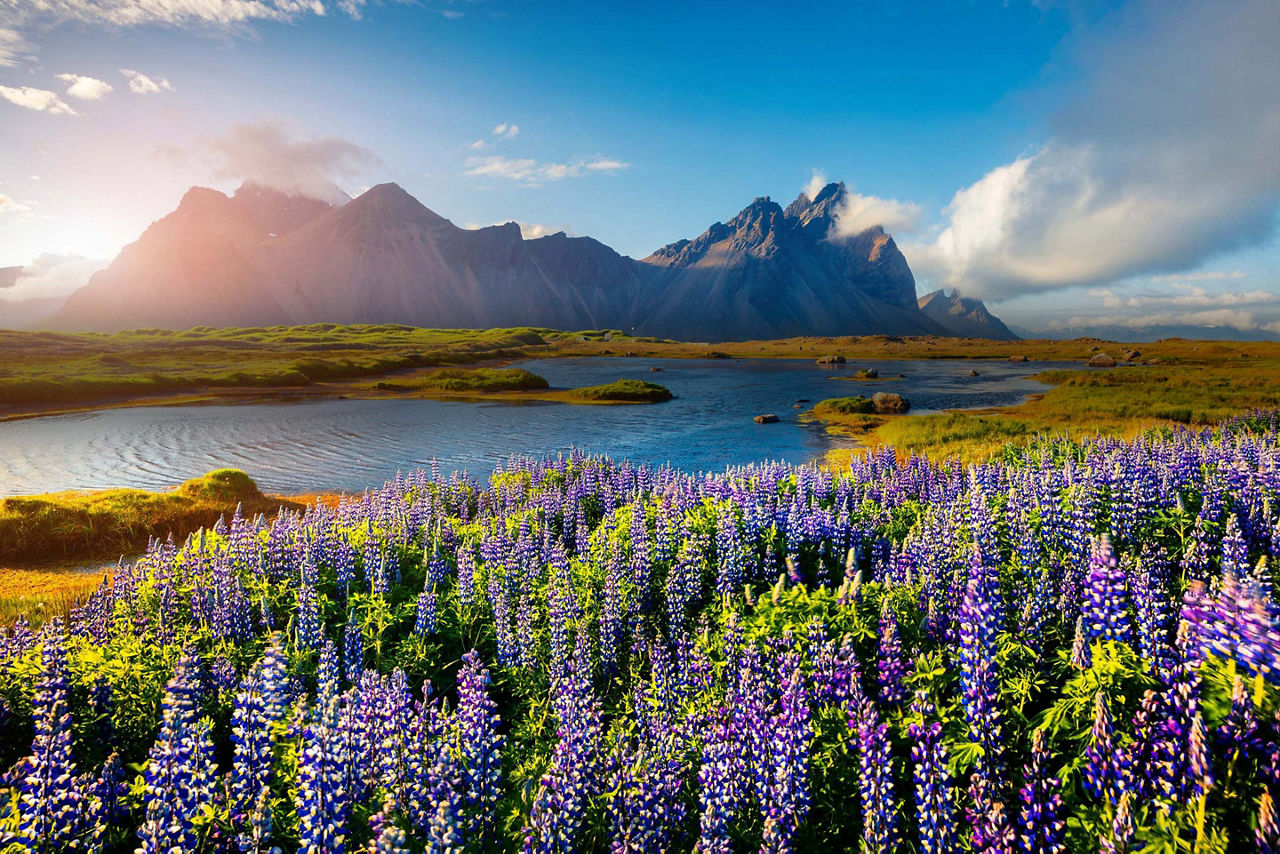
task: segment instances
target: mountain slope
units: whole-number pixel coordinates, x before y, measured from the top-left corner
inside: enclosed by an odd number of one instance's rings
[[[962,298],[955,290],[949,295],[940,288],[919,299],[918,306],[923,313],[947,329],[950,334],[959,337],[981,338],[999,340],[1018,340],[1017,336],[998,318],[990,312],[981,300]]]

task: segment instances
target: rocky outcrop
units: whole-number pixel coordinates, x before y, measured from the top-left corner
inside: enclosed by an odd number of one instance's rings
[[[876,392],[872,397],[872,402],[878,414],[899,414],[907,412],[910,407],[909,399],[894,393]]]
[[[919,299],[918,306],[923,313],[946,328],[949,334],[958,337],[1004,340],[1019,340],[1017,336],[997,317],[990,312],[982,301],[961,297],[958,292],[952,291],[949,295],[943,290],[936,290]]]

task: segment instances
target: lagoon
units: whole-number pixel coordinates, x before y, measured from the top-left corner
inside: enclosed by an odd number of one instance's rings
[[[121,487],[164,489],[218,467],[242,468],[268,492],[357,491],[436,461],[442,471],[463,470],[483,478],[513,455],[541,456],[580,450],[653,465],[669,464],[687,471],[721,471],[729,466],[767,459],[798,463],[818,458],[829,449],[854,446],[853,440],[829,435],[820,424],[804,422],[794,404],[805,398],[804,409],[823,398],[890,391],[909,397],[913,414],[1016,404],[1046,388],[1029,374],[1061,365],[955,360],[875,360],[832,367],[796,359],[718,359],[570,358],[522,361],[514,365],[543,376],[555,387],[580,387],[630,377],[664,384],[677,398],[662,404],[613,406],[501,401],[450,401],[415,399],[334,400],[121,408],[0,423],[0,497],[61,490]],[[880,381],[842,381],[861,367],[876,367]],[[776,413],[779,424],[755,425],[752,415]]]

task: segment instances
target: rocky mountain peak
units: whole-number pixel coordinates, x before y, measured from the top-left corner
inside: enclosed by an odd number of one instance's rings
[[[979,300],[962,297],[956,289],[948,293],[943,289],[937,289],[918,299],[918,307],[926,315],[943,326],[952,334],[962,337],[984,338],[1002,340],[1016,340],[1017,336]]]

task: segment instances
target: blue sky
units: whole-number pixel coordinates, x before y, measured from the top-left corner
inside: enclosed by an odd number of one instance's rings
[[[1264,40],[1246,37],[1279,23],[1272,0],[1150,3],[1053,2],[819,3],[537,3],[512,0],[400,3],[317,0],[212,0],[194,7],[176,0],[18,0],[0,16],[0,200],[0,262],[51,273],[19,281],[10,298],[66,287],[92,263],[59,263],[67,257],[109,258],[197,183],[232,190],[243,177],[299,183],[328,177],[349,193],[391,179],[459,225],[508,221],[593,236],[634,257],[729,217],[758,194],[790,202],[815,173],[844,181],[861,197],[863,215],[885,217],[925,288],[945,284],[982,297],[1023,325],[1175,315],[1280,329],[1280,253],[1275,234],[1280,178],[1265,152],[1280,150],[1280,76]],[[1218,77],[1254,80],[1235,94],[1210,96]]]

